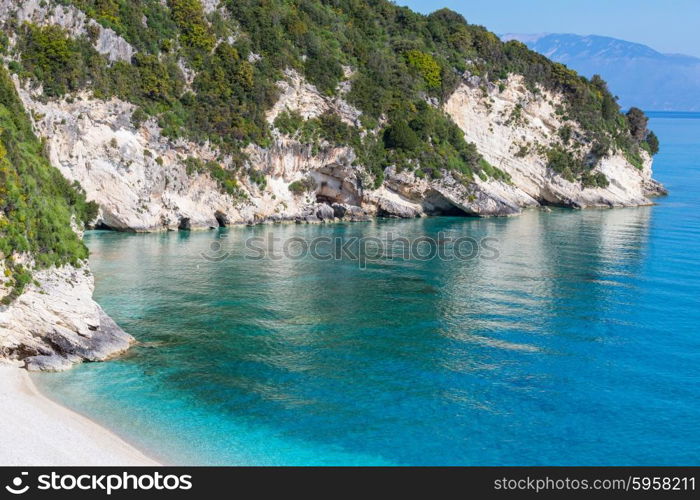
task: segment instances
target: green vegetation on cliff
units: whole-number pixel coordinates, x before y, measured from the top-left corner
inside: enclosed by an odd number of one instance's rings
[[[99,97],[114,95],[139,105],[137,121],[155,115],[167,135],[210,141],[228,152],[237,152],[251,142],[267,147],[272,136],[264,114],[278,98],[277,83],[287,68],[296,69],[325,94],[338,94],[340,83],[349,78],[350,90],[344,97],[362,111],[361,125],[332,138],[332,144],[352,146],[378,186],[387,165],[413,169],[418,175],[436,177],[448,169],[468,182],[475,174],[506,179],[507,175],[487,165],[438,105],[455,90],[465,72],[501,86],[509,74],[522,74],[529,89],[544,88],[564,95],[563,116],[578,123],[584,131],[584,152],[594,160],[619,149],[629,158],[639,158],[640,148],[652,153],[658,149],[654,136],[640,138],[599,76],[589,80],[513,41],[505,43],[482,27],[468,24],[463,17],[445,8],[425,17],[385,0],[221,0],[218,9],[206,14],[200,0],[59,0],[65,4],[72,4],[104,26],[115,30],[139,51],[131,62],[109,62],[91,47],[91,29],[83,37],[71,38],[57,27],[11,26],[20,34],[21,74],[41,81],[48,97],[88,87]],[[312,140],[328,138],[323,128],[331,123],[299,123],[298,134]],[[582,180],[595,164],[595,160],[570,171],[573,178]],[[180,60],[193,71],[194,78],[188,89]]]
[[[86,247],[71,228],[71,218],[79,226],[95,217],[97,207],[92,203],[87,203],[84,196],[77,187],[70,184],[48,161],[43,152],[42,144],[32,132],[31,123],[5,69],[0,66],[0,257],[4,260],[7,283],[10,293],[2,299],[5,304],[11,302],[31,279],[31,271],[19,262],[25,254],[32,257],[37,268],[70,263],[77,266],[88,254]]]

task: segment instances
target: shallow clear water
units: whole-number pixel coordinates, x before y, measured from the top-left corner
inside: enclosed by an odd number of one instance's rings
[[[663,148],[655,164],[656,175],[672,192],[654,207],[607,210],[533,212],[511,219],[438,218],[320,226],[269,226],[204,232],[134,235],[103,232],[87,233],[99,302],[127,330],[144,343],[122,359],[107,363],[84,365],[64,374],[41,374],[34,378],[47,394],[102,423],[169,464],[699,464],[700,454],[700,117],[654,114],[651,124],[661,139]],[[407,237],[496,237],[499,257],[467,260],[375,259],[361,269],[357,262],[277,259],[244,260],[244,239],[271,233],[278,237],[382,236],[389,232]],[[216,241],[234,256],[218,263],[202,259]]]

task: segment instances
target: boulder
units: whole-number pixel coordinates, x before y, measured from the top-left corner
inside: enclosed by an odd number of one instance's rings
[[[316,210],[316,217],[321,220],[332,220],[335,216],[335,210],[330,205],[324,204],[319,204]]]
[[[419,217],[423,214],[419,209],[407,204],[399,203],[389,199],[381,198],[379,201],[377,215],[381,217],[396,218],[414,218]]]
[[[221,227],[225,227],[229,226],[231,222],[230,219],[227,214],[221,211],[217,210],[214,215],[215,218],[220,228]]]
[[[346,205],[338,203],[333,203],[332,206],[333,211],[336,218],[342,219],[346,214],[348,210],[348,208]]]
[[[356,222],[363,222],[370,221],[371,217],[367,214],[365,210],[360,207],[351,205],[346,207],[345,220]]]

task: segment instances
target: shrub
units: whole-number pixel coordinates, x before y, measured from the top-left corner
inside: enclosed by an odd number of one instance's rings
[[[419,139],[415,131],[411,129],[405,121],[399,121],[387,128],[384,133],[384,142],[386,147],[390,149],[398,149],[409,152],[417,149],[419,144]]]
[[[651,155],[655,155],[659,152],[660,148],[658,137],[656,135],[653,131],[649,131],[646,137],[645,142],[649,149],[648,150]]]
[[[429,54],[418,50],[411,50],[405,53],[406,60],[409,66],[418,72],[418,73],[424,80],[427,87],[432,90],[440,88],[442,83],[441,68],[437,61]]]
[[[317,186],[316,181],[311,177],[306,177],[306,178],[292,182],[288,187],[291,192],[296,196],[300,196],[308,192],[315,190]]]
[[[300,131],[304,123],[303,117],[296,111],[285,110],[278,114],[273,124],[275,128],[276,128],[281,132],[288,135],[294,135],[299,131]]]
[[[625,157],[629,163],[639,170],[643,170],[643,160],[638,151],[634,150],[624,152]]]
[[[326,140],[332,144],[341,145],[348,144],[352,141],[354,133],[354,129],[343,121],[341,119],[338,115],[332,112],[326,112],[319,117],[319,123],[321,136]]]
[[[580,178],[581,174],[585,169],[585,167],[581,161],[575,158],[573,154],[569,151],[565,150],[560,147],[555,147],[547,150],[547,167],[558,173],[571,182],[573,182],[578,178]]]
[[[584,188],[593,188],[598,187],[605,188],[609,186],[609,181],[605,175],[601,172],[587,172],[582,175],[581,180],[582,184]]]
[[[570,126],[566,125],[564,125],[558,130],[558,134],[564,145],[567,145],[571,139],[572,135],[572,130]]]
[[[138,128],[145,122],[148,117],[141,107],[137,107],[133,112],[131,118],[132,125],[136,128]]]

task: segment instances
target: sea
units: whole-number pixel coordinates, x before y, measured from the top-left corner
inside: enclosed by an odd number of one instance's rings
[[[98,303],[139,342],[128,354],[111,362],[82,364],[65,373],[32,375],[43,394],[107,427],[154,458],[168,464],[209,465],[700,465],[700,114],[651,112],[650,126],[662,141],[653,174],[671,192],[651,206],[639,208],[529,211],[516,218],[433,217],[413,220],[317,225],[271,225],[157,234],[131,234],[103,231],[86,232]]]

